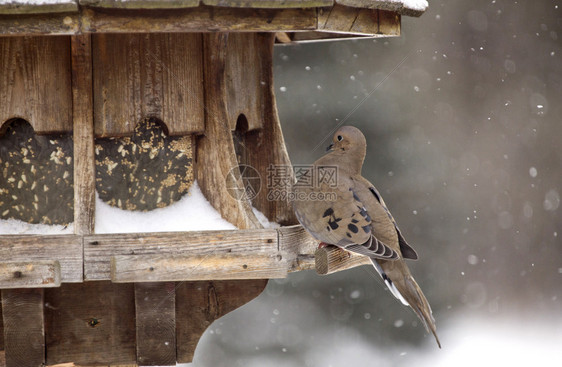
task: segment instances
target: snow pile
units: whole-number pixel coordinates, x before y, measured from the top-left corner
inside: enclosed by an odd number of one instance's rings
[[[58,225],[32,224],[18,220],[14,219],[6,219],[4,220],[0,220],[0,235],[9,234],[44,234],[48,235],[67,234],[71,234],[74,232],[74,228],[73,223],[69,224],[68,226]]]
[[[232,230],[237,228],[222,218],[206,199],[202,193],[196,181],[194,181],[188,193],[177,202],[165,207],[146,212],[127,211],[108,205],[96,196],[96,206],[95,233],[123,233],[146,232],[190,231],[205,230]]]
[[[412,10],[425,11],[428,7],[428,1],[426,0],[390,0],[393,2],[401,2],[405,8],[412,9]]]

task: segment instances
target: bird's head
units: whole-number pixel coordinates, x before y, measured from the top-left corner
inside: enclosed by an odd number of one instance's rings
[[[341,162],[350,164],[352,169],[360,172],[366,153],[366,139],[362,132],[358,129],[352,126],[343,126],[336,131],[333,137],[332,142],[327,149],[329,155],[340,156],[340,159],[348,162]]]

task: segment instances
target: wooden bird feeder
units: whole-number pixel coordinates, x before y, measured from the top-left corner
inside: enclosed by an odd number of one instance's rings
[[[272,68],[274,42],[311,42],[322,39],[399,36],[401,15],[418,16],[425,10],[397,0],[52,0],[37,1],[9,0],[0,2],[0,219],[14,218],[31,223],[74,225],[73,235],[0,235],[0,366],[89,365],[169,365],[191,361],[200,335],[214,320],[260,295],[269,278],[284,278],[290,272],[314,268],[316,244],[296,222],[288,201],[268,199],[265,181],[271,167],[290,167],[275,104]],[[186,193],[195,180],[212,206],[239,230],[106,234],[95,233],[95,197],[124,210],[151,210],[169,205]],[[317,253],[319,273],[327,273],[362,264],[364,260],[327,248]],[[252,167],[262,179],[263,189],[255,190],[240,167]],[[253,206],[283,227],[265,230],[252,210]],[[292,169],[288,169],[285,184],[293,181]]]

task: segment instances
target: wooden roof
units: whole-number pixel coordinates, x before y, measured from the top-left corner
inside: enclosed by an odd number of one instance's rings
[[[79,6],[98,8],[127,9],[171,9],[197,7],[203,5],[217,7],[244,8],[268,8],[272,9],[329,7],[337,4],[357,8],[377,9],[393,11],[402,15],[413,16],[420,16],[426,10],[428,5],[426,0],[0,0],[0,14],[23,14],[56,13],[79,12]]]
[[[383,37],[400,35],[401,15],[420,16],[427,8],[427,0],[0,0],[0,35],[73,35],[87,33],[143,33],[204,32],[278,32],[280,42],[298,41],[312,41],[352,36]]]

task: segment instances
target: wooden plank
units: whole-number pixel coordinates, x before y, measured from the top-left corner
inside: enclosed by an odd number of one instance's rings
[[[0,367],[6,367],[5,352],[2,348],[0,351]],[[0,327],[0,332],[2,332],[2,330]],[[3,334],[2,337],[3,339]]]
[[[367,257],[349,252],[334,246],[328,246],[316,250],[315,255],[316,262],[315,263],[316,272],[321,275],[325,275],[359,266],[364,265],[371,265],[371,260]]]
[[[39,260],[37,261],[15,262],[0,262],[0,289],[25,288],[36,288],[59,287],[61,283],[61,276],[60,263],[56,260]]]
[[[78,0],[81,6],[95,7],[117,9],[171,9],[191,7],[199,6],[200,0]]]
[[[402,15],[418,17],[422,15],[427,9],[428,3],[419,1],[414,4],[410,2],[397,0],[335,0],[335,3],[351,7],[361,8],[376,9],[393,12],[395,12]]]
[[[275,34],[271,33],[259,33],[250,37],[257,56],[254,61],[255,67],[247,67],[257,74],[253,76],[260,85],[258,91],[261,96],[257,114],[262,122],[263,129],[257,131],[237,130],[238,141],[236,145],[239,163],[252,167],[260,178],[262,187],[252,199],[252,204],[270,220],[283,225],[290,225],[298,223],[288,199],[292,184],[295,180],[291,163],[285,145],[275,101],[273,77],[273,46]],[[269,149],[264,149],[265,145]]]
[[[378,10],[379,16],[379,34],[393,36],[400,36],[401,28],[401,18],[400,14],[388,11]]]
[[[133,284],[112,284],[108,282],[91,282],[80,284],[64,284],[59,288],[50,288],[45,291],[45,320],[47,355],[47,364],[52,364],[73,362],[79,365],[101,365],[133,363],[136,359],[135,338],[135,312]]]
[[[68,37],[50,37],[39,36],[30,38],[12,37],[0,37],[0,95],[0,124],[12,118],[22,118],[31,123],[36,133],[67,132],[72,131],[72,121],[71,110],[72,106],[70,76],[70,41]]]
[[[0,238],[0,260],[8,262],[32,262],[40,260],[57,261],[60,263],[61,277],[61,283],[78,282],[82,282],[83,278],[83,258],[82,237],[73,235],[51,235],[47,236],[35,235],[2,235]]]
[[[78,12],[78,5],[76,0],[45,0],[39,1],[17,0],[0,1],[0,14],[23,14],[46,13],[61,13]]]
[[[166,10],[153,10],[149,12],[135,13],[134,21],[131,21],[131,13],[126,12],[106,11],[99,9],[83,8],[82,13],[82,27],[81,31],[102,33],[109,32],[125,33],[146,32],[156,33],[163,32],[224,32],[247,31],[259,31],[310,30],[316,27],[316,8],[302,9],[266,9],[232,8],[199,6],[194,8]]]
[[[0,367],[5,367],[5,362],[3,366],[2,362],[3,354],[2,354],[4,350],[4,328],[3,324],[2,307],[2,303],[0,299]],[[1,298],[1,294],[0,296]]]
[[[288,263],[288,271],[291,272],[314,269],[315,267],[315,262],[314,253],[318,246],[318,241],[313,238],[301,225],[295,225],[291,226],[283,227],[278,228],[279,248],[280,251]]]
[[[7,367],[17,367],[21,366],[38,367],[43,367],[45,360],[45,339],[43,305],[44,303],[44,296],[43,289],[5,289],[1,291],[2,303],[2,312],[4,327],[4,341],[6,364]]]
[[[211,281],[183,282],[178,284],[176,290],[177,350],[177,358],[179,363],[188,363],[192,361],[195,349],[201,335],[214,320],[250,301],[263,291],[267,281],[247,280],[235,280],[233,281]]]
[[[177,255],[130,255],[112,256],[111,261],[111,280],[116,283],[141,282],[184,281],[207,280],[256,279],[264,279],[285,278],[287,274],[287,266],[281,255],[275,249],[266,253],[244,254],[228,253],[216,254],[175,256]]]
[[[206,108],[205,121],[205,135],[200,137],[196,142],[197,149],[196,178],[203,193],[212,206],[220,212],[221,216],[240,229],[255,228],[262,227],[252,211],[238,165],[236,158],[233,140],[230,127],[228,123],[226,81],[228,77],[226,73],[226,62],[228,34],[221,33],[204,34],[204,64],[205,104]]]
[[[91,35],[71,36],[72,72],[73,122],[74,166],[74,227],[75,233],[80,235],[92,233],[94,229],[95,213],[95,167],[93,121],[92,60]]]
[[[337,32],[358,35],[381,35],[379,23],[379,14],[378,10],[349,7],[335,4],[332,8],[320,9],[318,17],[318,29],[324,31]]]
[[[214,255],[228,253],[243,255],[264,252],[277,251],[277,231],[273,229],[267,230],[256,230],[210,231],[132,234],[103,234],[84,237],[84,272],[85,280],[111,280],[111,257],[123,255],[169,256],[202,255]]]
[[[137,361],[140,366],[176,366],[176,321],[175,314],[176,310],[175,293],[175,283],[137,283],[134,285],[135,291],[135,301],[137,356]]]
[[[97,137],[132,135],[136,125],[142,118],[155,117],[163,121],[170,135],[183,135],[204,132],[203,90],[202,77],[201,34],[170,34],[105,34],[95,35],[93,45],[94,81],[94,100],[95,132]]]
[[[323,7],[333,5],[334,0],[202,0],[202,3],[210,6],[227,7],[236,8],[234,7],[251,8],[300,8]]]
[[[68,35],[80,33],[81,23],[81,17],[79,13],[45,13],[47,14],[20,15],[0,16],[0,35],[31,35],[35,36],[42,35]]]
[[[269,87],[263,77],[269,72],[263,69],[271,65],[263,53],[268,51],[268,47],[263,48],[258,33],[233,33],[228,36],[227,45],[225,72],[226,77],[227,108],[230,128],[235,131],[238,118],[243,113],[249,126],[244,130],[252,131],[263,127],[264,113],[263,107],[265,98],[270,97],[267,93]]]

